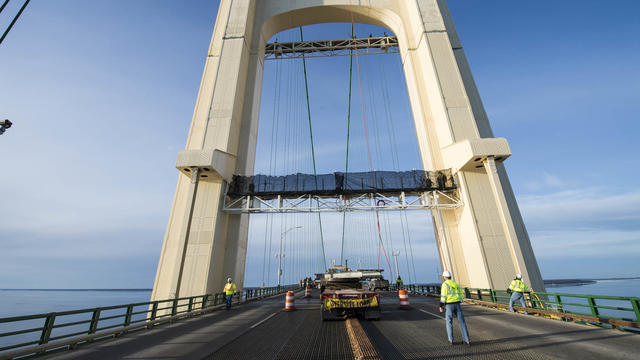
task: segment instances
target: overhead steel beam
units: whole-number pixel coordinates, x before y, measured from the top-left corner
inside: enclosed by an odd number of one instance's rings
[[[359,38],[336,40],[324,40],[289,42],[281,42],[267,43],[266,45],[264,58],[268,60],[298,58],[303,56],[310,57],[342,56],[349,55],[353,51],[360,55],[387,53],[399,53],[398,40],[396,36],[384,36],[378,37]]]
[[[407,194],[403,192],[391,194],[379,193],[371,193],[352,196],[346,196],[340,195],[336,197],[312,195],[303,195],[295,197],[285,197],[281,196],[273,197],[245,196],[237,197],[225,196],[223,211],[230,213],[303,213],[336,212],[373,211],[408,210],[426,210],[437,209],[442,210],[459,208],[462,204],[455,190],[446,192],[435,191]]]

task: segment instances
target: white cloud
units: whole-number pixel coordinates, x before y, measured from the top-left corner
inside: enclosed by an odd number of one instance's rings
[[[551,174],[547,172],[543,172],[541,177],[535,179],[535,181],[528,182],[525,186],[530,190],[534,191],[537,190],[553,188],[560,188],[566,185],[566,183],[556,176]]]
[[[569,229],[557,231],[532,231],[530,235],[536,255],[540,258],[578,258],[600,256],[604,257],[620,255],[629,256],[640,256],[640,231],[627,231],[592,229],[583,229],[569,228]]]
[[[577,224],[586,222],[599,223],[636,220],[640,219],[640,189],[625,193],[615,194],[604,188],[591,187],[589,188],[575,189],[539,195],[527,195],[518,197],[519,204],[526,224],[536,229],[542,229],[561,226],[566,229],[571,229],[570,223]]]
[[[540,195],[526,195],[518,198],[523,217],[528,229],[534,251],[540,263],[541,269],[545,273],[545,258],[550,267],[559,261],[572,264],[583,259],[608,259],[640,257],[640,189],[624,193],[613,193],[608,188],[591,187],[561,191]],[[626,264],[619,273],[632,274],[640,271],[640,264]],[[584,268],[576,270],[598,275],[585,263]],[[606,274],[603,269],[599,274]]]

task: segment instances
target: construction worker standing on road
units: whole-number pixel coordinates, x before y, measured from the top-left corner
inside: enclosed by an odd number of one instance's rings
[[[236,287],[235,283],[232,282],[232,278],[228,278],[226,283],[224,287],[225,296],[226,298],[226,308],[227,310],[231,308],[232,302],[232,297],[236,291]]]
[[[509,311],[514,312],[513,306],[514,302],[519,300],[522,307],[526,307],[524,299],[524,293],[529,291],[528,287],[522,280],[522,275],[517,273],[515,279],[511,283],[507,291],[511,296],[509,303]]]
[[[445,270],[442,274],[444,281],[441,287],[440,312],[445,312],[447,337],[450,345],[453,345],[453,317],[457,315],[458,322],[460,327],[464,343],[470,346],[470,340],[463,313],[461,306],[461,303],[464,297],[462,291],[457,283],[451,279],[452,276],[450,272]]]
[[[402,289],[403,283],[403,281],[399,275],[396,280],[396,283],[397,289]]]

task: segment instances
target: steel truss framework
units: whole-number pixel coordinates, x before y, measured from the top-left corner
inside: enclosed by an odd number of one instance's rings
[[[265,49],[265,60],[282,59],[299,58],[303,56],[310,57],[345,56],[351,54],[352,49],[360,55],[387,53],[399,53],[398,40],[396,36],[384,36],[382,37],[356,38],[351,39],[333,40],[299,41],[301,42],[267,43]]]
[[[351,196],[340,195],[336,197],[312,195],[303,195],[296,197],[285,197],[281,196],[269,197],[249,196],[235,197],[225,196],[223,211],[230,213],[301,213],[334,212],[375,211],[408,210],[437,210],[454,209],[462,205],[461,201],[458,196],[457,191],[436,191],[407,194],[403,192],[394,194],[376,193],[369,193]]]

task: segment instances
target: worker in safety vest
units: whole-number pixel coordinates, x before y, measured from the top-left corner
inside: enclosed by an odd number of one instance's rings
[[[399,275],[396,280],[396,283],[397,289],[402,289],[403,283],[403,281]]]
[[[455,281],[451,280],[451,273],[445,270],[442,274],[444,281],[441,286],[440,312],[445,312],[447,337],[450,345],[453,345],[453,317],[457,315],[458,322],[460,327],[464,343],[470,346],[470,341],[468,332],[464,318],[463,312],[461,307],[461,303],[464,297],[459,285]]]
[[[227,310],[231,308],[232,302],[232,297],[236,291],[236,287],[235,283],[232,282],[232,278],[228,278],[226,283],[224,287],[225,296],[226,298],[226,308]]]
[[[522,275],[517,273],[515,279],[511,283],[507,291],[511,296],[509,303],[509,310],[514,313],[513,304],[514,302],[519,300],[522,307],[526,307],[524,299],[524,293],[529,291],[528,287],[522,280]]]

